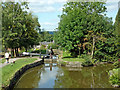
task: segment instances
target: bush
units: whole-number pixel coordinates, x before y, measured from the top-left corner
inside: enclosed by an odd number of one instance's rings
[[[23,46],[19,52],[20,54],[24,52],[25,52],[25,48]]]
[[[48,46],[48,48],[49,50],[51,46],[52,49],[58,49],[60,47],[54,43],[50,43]]]
[[[41,50],[41,54],[46,54],[46,50]]]
[[[116,67],[114,68],[120,68],[120,61],[116,61],[113,65]]]
[[[84,66],[93,66],[93,63],[89,60],[87,60],[80,65]]]
[[[29,49],[28,52],[30,52],[35,51],[33,49]]]
[[[110,55],[106,55],[104,56],[106,61],[108,62],[112,62],[117,61],[117,58],[115,57],[111,57]],[[102,61],[103,61],[103,60],[102,59]]]
[[[91,60],[91,55],[83,54],[80,56],[79,57],[84,59],[87,60]]]
[[[82,58],[86,60],[80,65],[85,66],[93,66],[93,63],[90,55],[81,55],[81,59]]]
[[[30,53],[40,53],[40,50],[35,50]]]
[[[42,50],[46,50],[46,45],[41,45],[40,49]]]
[[[33,53],[40,53],[41,51],[41,54],[46,54],[46,48],[45,50],[43,45],[42,48],[43,49],[37,49],[35,50],[31,49],[30,52]],[[31,50],[32,50],[32,51],[31,52]]]
[[[77,54],[75,52],[71,52],[71,56],[73,57],[77,57]]]
[[[109,73],[108,73],[110,77],[109,76],[109,81],[112,85],[116,85],[120,86],[120,82],[119,73],[120,68],[116,69],[114,69],[109,71]]]

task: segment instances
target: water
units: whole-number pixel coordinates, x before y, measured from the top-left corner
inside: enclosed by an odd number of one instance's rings
[[[112,87],[108,81],[108,77],[107,71],[112,69],[114,67],[110,64],[108,64],[100,65],[96,67],[89,67],[75,68],[71,68],[56,66],[57,65],[52,63],[50,64],[46,64],[30,69],[26,72],[25,72],[16,85],[15,88],[112,88]]]

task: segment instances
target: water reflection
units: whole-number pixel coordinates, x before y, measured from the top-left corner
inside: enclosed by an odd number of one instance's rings
[[[59,67],[55,65],[57,64],[50,63],[48,64],[47,64],[33,68],[29,70],[23,75],[19,81],[16,86],[16,88],[111,88],[111,86],[109,82],[108,81],[108,76],[107,71],[113,68],[114,67],[110,64],[100,65],[96,67],[91,67],[77,68],[73,68]]]

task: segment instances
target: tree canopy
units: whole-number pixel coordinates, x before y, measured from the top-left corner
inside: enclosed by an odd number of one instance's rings
[[[61,16],[60,15],[60,20],[57,33],[55,36],[55,42],[61,46],[65,49],[69,50],[71,52],[72,56],[76,56],[80,54],[90,54],[92,58],[97,57],[99,57],[99,59],[104,58],[108,58],[104,56],[106,55],[104,54],[111,55],[112,53],[115,54],[115,50],[114,43],[112,40],[115,40],[113,32],[114,31],[112,19],[107,17],[105,12],[106,12],[107,9],[104,4],[106,3],[102,2],[68,2],[68,3],[63,6],[65,7]]]
[[[38,18],[32,15],[32,13],[29,13],[25,10],[28,9],[29,9],[28,4],[27,2],[2,2],[2,28],[3,42],[3,46],[4,44],[5,48],[8,48],[15,49],[15,50],[22,47],[25,47],[27,51],[27,48],[32,47],[34,45],[39,44],[39,36],[38,32],[40,29],[40,25],[38,21]]]
[[[117,53],[120,58],[120,7],[116,16],[115,22],[114,26],[115,24],[115,32],[116,30],[115,34],[117,35],[117,43],[116,41],[117,45],[117,49],[118,53]]]

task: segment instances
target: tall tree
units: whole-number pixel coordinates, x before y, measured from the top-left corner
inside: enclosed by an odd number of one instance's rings
[[[118,55],[120,58],[120,7],[116,16],[115,22],[114,26],[115,24],[115,30],[116,32],[115,33],[117,37],[117,47],[118,51],[117,49]]]
[[[95,3],[91,2],[67,2],[69,3],[65,4],[65,8],[63,9],[63,13],[60,18],[59,28],[58,26],[59,31],[61,34],[61,38],[58,38],[60,42],[57,43],[59,43],[64,47],[69,50],[72,54],[76,54],[77,55],[79,53],[78,44],[81,44],[80,52],[82,55],[83,51],[83,46],[85,35],[89,34],[88,33],[88,31],[93,31],[93,36],[98,32],[100,32],[101,29],[102,31],[102,25],[99,24],[102,22],[101,17],[102,19],[102,15],[106,10],[106,9],[103,2],[93,2]],[[93,37],[93,41],[94,41],[94,37]]]
[[[54,41],[53,40],[53,35],[48,32],[50,31],[45,31],[44,28],[40,34],[41,38],[41,42],[47,41],[48,42]]]
[[[60,17],[60,20],[58,28],[58,31],[55,36],[55,42],[71,52],[72,56],[76,56],[80,54],[85,54],[90,53],[92,58],[97,58],[101,60],[102,58],[107,58],[107,56],[105,57],[105,55],[113,55],[111,53],[115,54],[115,46],[113,41],[111,40],[115,40],[113,32],[114,32],[113,23],[111,18],[106,17],[105,13],[107,9],[106,8],[104,4],[106,3],[102,2],[69,2],[63,6],[65,6],[64,10],[63,8],[63,13]],[[109,45],[111,44],[112,46]]]
[[[28,9],[28,3],[26,2],[3,2],[2,5],[2,19],[3,27],[2,25],[3,35],[3,43],[5,46],[5,48],[11,48],[12,50],[12,54],[14,54],[14,50],[15,50],[17,55],[18,51],[18,48],[23,47],[25,47],[27,51],[27,49],[28,47],[38,43],[39,36],[37,32],[37,31],[40,27],[40,24],[38,22],[38,18],[34,17],[33,17],[32,13],[28,13],[28,12],[24,10],[27,9]]]

